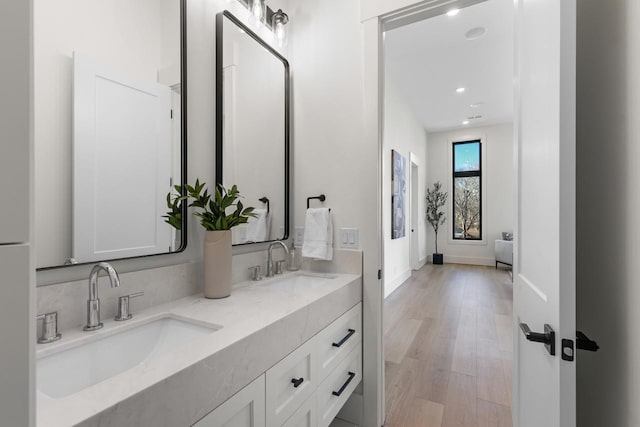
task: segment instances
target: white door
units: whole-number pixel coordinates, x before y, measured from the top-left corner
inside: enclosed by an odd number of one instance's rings
[[[73,103],[73,258],[81,262],[137,256],[169,252],[172,245],[171,227],[162,218],[166,211],[166,194],[170,191],[172,147],[171,90],[168,86],[133,78],[119,70],[100,64],[74,53]]]
[[[514,267],[514,382],[513,409],[514,425],[521,427],[575,427],[575,362],[562,360],[561,340],[565,338],[575,341],[575,92],[576,0],[516,0],[516,156],[517,210]],[[532,332],[543,333],[546,323],[554,330],[555,355],[551,355],[544,344],[526,340],[522,324],[528,325]]]
[[[415,161],[415,156],[412,152],[410,155],[410,225],[410,259],[411,267],[414,271],[420,268],[419,261],[419,211],[418,170],[419,166]]]

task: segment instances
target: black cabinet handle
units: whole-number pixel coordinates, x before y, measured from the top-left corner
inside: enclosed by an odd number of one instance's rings
[[[348,334],[337,343],[332,343],[332,346],[340,348],[356,331],[353,329],[348,329]]]
[[[546,324],[544,326],[545,333],[532,332],[529,327],[526,323],[520,323],[520,327],[526,338],[528,341],[543,343],[550,355],[555,356],[555,332],[550,325]]]
[[[292,382],[295,389],[296,388],[300,386],[303,383],[304,379],[304,378],[300,377],[302,378],[295,379],[295,378],[291,380],[291,384]]]
[[[345,390],[356,375],[354,372],[350,372],[348,373],[349,377],[347,380],[337,392],[335,391],[332,392],[332,395],[337,396],[339,397],[344,391]]]

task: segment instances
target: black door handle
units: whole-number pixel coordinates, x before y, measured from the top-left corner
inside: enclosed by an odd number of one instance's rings
[[[550,325],[546,324],[544,326],[545,333],[532,332],[529,327],[526,323],[520,323],[520,328],[528,341],[543,343],[550,355],[555,356],[555,332]]]
[[[302,378],[295,379],[295,378],[291,380],[291,384],[292,382],[295,389],[296,388],[300,386],[303,383],[304,379],[304,378],[300,377]]]
[[[584,333],[580,331],[576,331],[576,348],[583,350],[596,352],[599,348],[598,344],[594,341],[589,339]]]

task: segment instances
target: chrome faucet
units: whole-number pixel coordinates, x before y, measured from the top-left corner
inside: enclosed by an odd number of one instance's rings
[[[120,283],[118,275],[116,271],[109,263],[101,262],[92,268],[89,278],[89,298],[87,302],[87,323],[83,330],[88,331],[92,331],[104,327],[100,319],[100,301],[98,297],[98,275],[100,270],[104,270],[109,277],[112,288],[119,287]]]
[[[287,255],[289,254],[289,250],[285,243],[282,241],[278,240],[271,243],[268,248],[267,270],[266,277],[273,277],[274,275],[274,266],[272,254],[273,248],[276,245],[281,245]]]

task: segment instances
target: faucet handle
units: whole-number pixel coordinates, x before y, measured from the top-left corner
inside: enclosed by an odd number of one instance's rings
[[[41,314],[36,316],[36,320],[43,320],[42,331],[40,335],[36,341],[41,344],[49,343],[57,341],[61,339],[61,335],[57,329],[57,312],[49,312],[51,313]]]
[[[128,320],[132,318],[132,314],[130,312],[130,299],[144,295],[144,292],[138,292],[128,295],[119,297],[118,302],[118,311],[117,315],[114,320],[119,321],[123,321]]]
[[[279,260],[275,261],[275,274],[283,274],[283,269],[282,265],[287,261],[285,260]]]
[[[251,279],[254,281],[258,281],[262,280],[261,270],[261,266],[260,265],[256,265],[256,266],[249,267],[248,269],[251,273]]]

